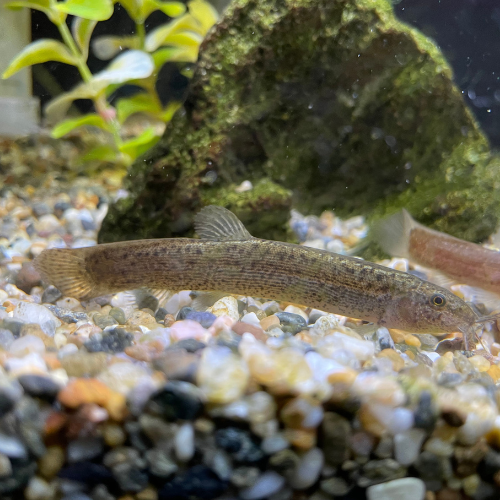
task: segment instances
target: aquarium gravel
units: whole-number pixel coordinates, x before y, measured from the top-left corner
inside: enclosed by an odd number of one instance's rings
[[[56,288],[42,284],[30,261],[45,248],[93,246],[109,200],[127,193],[82,177],[68,188],[53,179],[39,187],[3,188],[0,193],[0,491],[1,499],[53,500],[102,500],[233,499],[251,500],[326,499],[413,500],[495,499],[500,497],[500,445],[498,331],[495,324],[487,328],[482,339],[494,356],[489,360],[479,354],[466,358],[449,339],[438,345],[438,337],[364,326],[360,321],[296,305],[243,296],[225,296],[201,312],[193,307],[193,294],[185,290],[162,304],[154,295],[121,293],[84,302],[62,295]],[[329,211],[320,217],[305,217],[293,211],[290,225],[304,244],[343,253],[357,246],[367,231],[362,217],[342,221]],[[383,262],[397,269],[414,272],[403,258]]]

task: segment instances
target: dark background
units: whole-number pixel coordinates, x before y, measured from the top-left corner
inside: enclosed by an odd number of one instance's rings
[[[493,146],[500,147],[500,0],[394,0],[394,10],[401,20],[417,28],[430,37],[437,43],[453,68],[457,85],[463,91],[464,99],[476,115]],[[34,71],[34,93],[39,96],[44,104],[52,97],[47,88],[55,89],[57,84],[64,90],[68,90],[80,81],[77,70],[71,66],[54,63],[45,63],[43,70]],[[159,76],[159,90],[164,101],[182,96],[188,82],[174,65],[166,65]],[[116,4],[114,15],[110,20],[98,23],[94,35],[105,34],[125,34],[133,32],[134,27],[123,8]],[[57,30],[42,13],[33,10],[32,17],[33,40],[45,37],[58,37]],[[148,20],[147,30],[164,22],[168,19],[161,13],[155,13]],[[88,64],[94,73],[102,68],[108,63],[91,57]],[[81,110],[86,111],[86,103],[78,103]],[[45,85],[40,84],[40,80],[44,81]],[[54,78],[50,84],[51,75]]]

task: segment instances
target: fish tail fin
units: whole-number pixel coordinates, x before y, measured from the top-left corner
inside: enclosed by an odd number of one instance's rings
[[[405,209],[393,215],[379,221],[374,224],[371,230],[371,238],[389,255],[398,257],[409,258],[409,246],[410,234],[413,228],[417,227],[417,223]]]
[[[34,266],[41,275],[43,280],[54,285],[65,295],[79,299],[88,298],[96,295],[93,293],[94,287],[94,283],[92,278],[85,265],[86,249],[49,249],[43,251],[34,261]]]

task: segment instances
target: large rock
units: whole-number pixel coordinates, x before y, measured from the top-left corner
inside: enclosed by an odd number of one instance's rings
[[[500,212],[497,184],[500,161],[490,156],[488,145],[452,81],[451,71],[439,50],[425,36],[397,21],[387,0],[235,0],[202,45],[199,62],[184,109],[176,114],[158,145],[131,167],[126,186],[131,196],[112,205],[99,236],[102,242],[136,238],[191,234],[193,216],[201,206],[212,203],[225,206],[238,214],[253,234],[275,239],[286,238],[285,224],[290,206],[311,214],[333,206],[340,215],[357,214],[380,216],[404,206],[422,222],[468,239],[479,240],[494,231]],[[255,188],[238,194],[236,187],[244,180],[250,180]]]

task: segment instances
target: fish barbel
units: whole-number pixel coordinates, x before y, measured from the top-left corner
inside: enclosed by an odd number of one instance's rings
[[[473,350],[477,325],[482,319],[462,300],[447,290],[409,274],[355,258],[293,244],[253,238],[233,213],[219,206],[207,206],[198,213],[195,220],[195,228],[201,239],[173,238],[118,242],[77,249],[45,249],[36,259],[34,263],[44,279],[58,288],[64,295],[82,299],[146,287],[154,289],[216,291],[253,296],[307,305],[327,312],[354,317],[388,327],[423,333],[463,332],[466,350]]]

